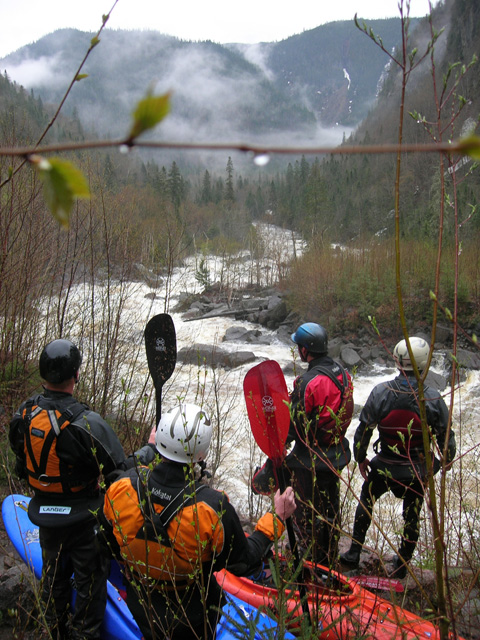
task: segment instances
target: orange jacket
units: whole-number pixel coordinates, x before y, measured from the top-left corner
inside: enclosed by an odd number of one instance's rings
[[[217,570],[227,567],[231,571],[240,575],[259,564],[273,542],[275,534],[280,535],[285,531],[282,521],[269,512],[260,519],[253,534],[249,538],[245,536],[237,514],[225,493],[217,491],[206,486],[188,482],[189,467],[163,459],[151,472],[145,467],[133,468],[108,488],[105,498],[104,514],[123,561],[138,575],[169,583],[175,583],[176,587],[193,581],[201,568]],[[156,517],[165,510],[164,517],[175,500],[179,506],[170,511],[170,519],[164,528]]]

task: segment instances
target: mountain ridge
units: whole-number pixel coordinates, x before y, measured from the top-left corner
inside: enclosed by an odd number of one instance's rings
[[[85,126],[110,136],[123,135],[127,129],[130,113],[137,101],[150,89],[161,92],[173,90],[172,113],[161,126],[161,137],[182,140],[217,140],[248,139],[269,144],[287,140],[289,144],[338,144],[364,117],[375,100],[378,82],[385,63],[384,56],[373,47],[351,21],[338,21],[312,29],[275,43],[221,45],[210,41],[186,41],[154,31],[120,30],[104,30],[98,47],[92,52],[84,68],[89,77],[74,85],[65,109],[75,110]],[[60,29],[16,51],[0,60],[0,67],[12,78],[40,97],[44,103],[58,103],[88,47],[94,34],[73,29]],[[383,27],[385,40],[393,46],[397,31],[400,38],[400,19],[392,18],[371,23]]]

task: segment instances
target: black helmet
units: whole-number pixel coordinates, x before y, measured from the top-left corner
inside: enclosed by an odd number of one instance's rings
[[[328,349],[328,338],[326,330],[321,325],[314,323],[303,323],[290,338],[297,344],[306,348],[310,352],[322,355],[327,353]]]
[[[41,377],[52,384],[58,384],[67,380],[75,376],[80,367],[82,360],[82,356],[79,350],[71,341],[64,339],[58,339],[47,344],[40,355],[39,366]]]

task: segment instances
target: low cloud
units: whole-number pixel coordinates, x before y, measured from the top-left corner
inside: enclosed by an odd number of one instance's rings
[[[8,65],[7,73],[10,78],[27,89],[32,88],[42,89],[44,87],[51,89],[56,89],[65,87],[69,79],[67,74],[61,70],[61,64],[60,55],[54,56],[43,56],[37,59],[28,59],[24,60],[18,64],[12,64]]]

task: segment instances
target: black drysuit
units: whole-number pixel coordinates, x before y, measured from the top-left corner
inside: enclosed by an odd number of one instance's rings
[[[359,464],[367,458],[367,451],[374,429],[378,428],[379,438],[374,450],[380,450],[371,461],[368,476],[362,487],[360,500],[356,510],[352,541],[363,544],[371,521],[371,515],[375,501],[390,490],[396,498],[403,499],[404,530],[398,555],[405,561],[409,561],[413,555],[419,535],[419,520],[424,498],[424,486],[427,472],[419,407],[417,382],[413,374],[406,375],[402,373],[393,380],[376,385],[370,394],[360,416],[360,422],[354,437],[354,457]],[[424,392],[427,421],[430,431],[430,441],[434,435],[440,452],[444,450],[449,416],[447,406],[437,390],[424,386]],[[456,453],[455,434],[450,429],[447,450],[447,462],[452,461]],[[439,459],[433,458],[435,474],[440,468]]]
[[[45,615],[51,630],[58,628],[61,637],[67,637],[67,621],[72,592],[71,577],[74,573],[77,595],[71,633],[71,639],[100,639],[100,629],[106,605],[109,561],[97,539],[97,521],[94,512],[103,506],[103,498],[97,482],[101,473],[107,475],[125,462],[125,455],[117,436],[101,416],[76,400],[71,394],[45,389],[44,393],[33,397],[22,404],[10,423],[9,440],[16,457],[16,470],[19,476],[28,480],[36,492],[29,505],[29,517],[38,526],[43,562],[43,580],[42,599],[46,606]],[[36,448],[38,452],[38,463],[32,464],[32,451]],[[42,420],[43,431],[37,425],[38,420]],[[52,467],[56,469],[55,477],[51,472]]]

